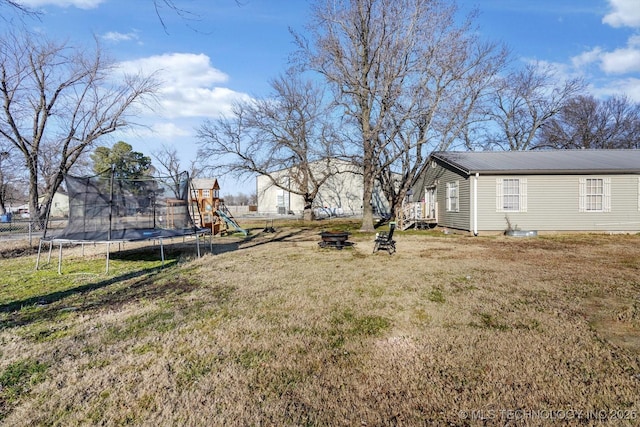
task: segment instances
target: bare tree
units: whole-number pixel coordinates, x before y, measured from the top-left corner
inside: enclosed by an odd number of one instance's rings
[[[399,217],[403,202],[410,188],[426,167],[426,159],[432,151],[444,151],[463,143],[465,129],[478,109],[478,105],[506,61],[508,51],[492,43],[482,43],[476,38],[475,32],[462,29],[436,50],[430,50],[423,82],[429,89],[410,92],[406,98],[410,104],[409,108],[404,101],[390,110],[390,125],[382,130],[382,139],[385,143],[378,158],[379,179],[394,216]]]
[[[321,89],[310,81],[304,81],[298,74],[288,74],[272,81],[273,95],[268,98],[236,103],[232,117],[204,123],[199,130],[200,149],[199,156],[217,163],[211,167],[223,173],[229,173],[237,176],[262,175],[267,176],[272,185],[304,197],[305,218],[312,218],[312,205],[322,184],[338,172],[336,165],[332,160],[339,150],[339,141],[331,124],[331,111],[325,103]]]
[[[373,214],[372,197],[376,179],[387,179],[385,187],[396,196],[405,193],[425,151],[447,147],[449,142],[440,141],[438,134],[454,134],[456,123],[448,129],[437,129],[445,124],[447,111],[454,117],[464,119],[465,102],[473,102],[472,98],[462,99],[466,90],[474,91],[471,85],[473,76],[488,72],[483,62],[491,57],[492,48],[478,46],[470,32],[470,19],[459,26],[456,19],[456,6],[444,1],[432,0],[317,0],[313,7],[310,31],[311,43],[299,35],[297,41],[307,65],[321,73],[333,88],[336,99],[344,111],[345,119],[354,126],[358,151],[358,160],[363,170],[363,231],[373,231]],[[394,189],[390,169],[393,164],[402,168],[400,190]]]
[[[504,150],[526,150],[534,148],[537,134],[555,115],[559,113],[565,103],[584,89],[584,82],[579,78],[573,78],[562,81],[550,66],[540,63],[533,63],[511,73],[497,81],[489,101],[489,107],[484,113],[489,120],[490,125],[484,124],[485,129],[496,129],[485,134],[482,148],[491,149],[498,148]]]
[[[188,167],[183,166],[183,163],[176,148],[167,144],[163,144],[161,147],[153,151],[151,155],[156,164],[156,172],[158,175],[169,176],[172,181],[174,191],[177,198],[181,187],[180,182],[179,183],[182,172],[188,172],[190,178],[197,177],[201,172],[196,160],[191,160]]]
[[[640,104],[631,102],[626,96],[614,96],[605,100],[599,100],[590,95],[585,95],[570,99],[562,108],[557,116],[552,119],[543,127],[536,144],[537,148],[575,149],[579,148],[598,149],[640,148]]]
[[[35,38],[26,33],[3,35],[0,53],[0,100],[2,104],[0,115],[0,135],[8,140],[22,155],[29,177],[29,208],[32,219],[43,220],[49,210],[53,196],[63,180],[63,176],[73,167],[75,163],[99,138],[131,124],[128,119],[136,112],[135,106],[143,105],[155,92],[158,83],[151,76],[133,75],[116,76],[116,65],[105,57],[99,47],[86,52],[41,36]],[[49,172],[44,177],[40,174],[45,154]],[[44,201],[38,202],[41,194]]]
[[[20,2],[13,0],[0,0],[0,8],[7,7],[25,15],[29,15],[33,16],[38,13],[34,11]]]

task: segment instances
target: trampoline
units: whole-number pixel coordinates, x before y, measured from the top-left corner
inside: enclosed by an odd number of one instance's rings
[[[106,245],[106,272],[109,272],[110,244],[140,241],[155,241],[159,242],[162,265],[164,265],[164,240],[190,236],[195,237],[198,256],[200,256],[200,238],[207,235],[211,236],[210,230],[196,227],[192,217],[190,199],[190,182],[188,173],[184,172],[177,176],[157,177],[147,177],[139,179],[127,179],[117,178],[113,169],[103,174],[83,177],[68,175],[64,179],[69,199],[69,212],[67,225],[63,230],[49,234],[47,227],[40,241],[36,263],[36,271],[39,267],[43,244],[49,243],[49,263],[54,245],[59,244],[58,273],[61,274],[62,248],[64,244],[72,244],[100,243]]]

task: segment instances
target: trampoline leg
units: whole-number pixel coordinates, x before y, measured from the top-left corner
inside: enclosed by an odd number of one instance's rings
[[[201,257],[200,246],[200,239],[198,234],[196,234],[197,251],[197,255],[199,259]]]
[[[83,242],[81,245],[82,252],[81,250],[81,255],[83,258],[85,254],[84,250],[85,248],[85,244]]]
[[[40,240],[39,244],[39,248],[38,250],[36,263],[35,270],[37,271],[39,267],[40,255],[41,254],[42,240]]]
[[[60,243],[59,246],[59,255],[58,270],[58,274],[61,275],[61,268],[62,250],[62,243]]]
[[[161,239],[159,239],[159,241],[161,252],[161,266],[163,269],[164,265],[164,257],[163,240]]]
[[[110,251],[110,244],[108,241],[107,245],[106,258],[106,272],[108,275],[109,271]]]
[[[53,241],[51,241],[50,244],[49,250],[47,263],[50,263],[51,261],[52,249],[53,245]]]

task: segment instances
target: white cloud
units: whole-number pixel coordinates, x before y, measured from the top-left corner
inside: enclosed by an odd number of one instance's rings
[[[616,28],[626,26],[636,28],[640,28],[640,5],[638,4],[638,0],[608,0],[612,11],[603,18],[603,22]]]
[[[139,38],[137,33],[133,32],[126,33],[114,32],[107,32],[101,36],[102,39],[117,43],[125,41],[138,40]]]
[[[157,78],[162,82],[158,94],[158,101],[163,110],[159,113],[170,119],[182,117],[214,118],[229,114],[233,102],[240,99],[251,99],[248,95],[220,86],[228,81],[229,76],[211,65],[209,57],[203,54],[175,53],[162,55],[149,57],[121,63],[121,68],[126,72],[133,73],[142,72],[146,74],[156,73]]]
[[[590,90],[595,96],[602,97],[608,97],[612,95],[622,95],[628,97],[633,102],[640,103],[640,78],[626,78],[624,79],[618,79],[607,82],[605,86],[595,88],[595,87],[590,88]]]
[[[597,64],[604,73],[611,74],[622,74],[636,72],[640,71],[640,36],[636,35],[629,38],[626,47],[613,50],[608,52],[599,47],[593,49],[571,58],[572,65],[576,68],[580,69],[591,64]]]
[[[18,2],[23,5],[31,8],[35,8],[45,6],[69,7],[73,6],[82,9],[92,9],[97,7],[106,0],[22,0]]]
[[[141,71],[145,73],[158,73],[160,78],[175,87],[199,87],[208,86],[213,84],[224,83],[228,80],[228,76],[221,71],[211,66],[210,60],[208,56],[203,54],[179,53],[172,53],[161,55],[148,57],[132,61],[128,61],[121,63],[121,67],[128,72],[134,72]]]
[[[143,127],[130,127],[125,130],[120,131],[120,138],[139,140],[156,140],[171,141],[186,137],[193,137],[193,129],[187,129],[174,122],[155,122]]]
[[[571,62],[575,68],[581,68],[584,66],[599,62],[602,55],[602,48],[597,47],[589,51],[584,52],[577,56],[571,58]]]
[[[601,67],[604,72],[611,74],[620,74],[640,71],[640,49],[631,47],[622,48],[609,52],[603,54],[601,60]]]
[[[152,133],[161,139],[166,140],[171,140],[183,137],[192,136],[193,132],[189,130],[182,128],[176,124],[171,122],[163,122],[159,123],[152,124]]]
[[[179,148],[181,153],[187,154],[187,158],[195,154],[196,148],[193,142],[195,138],[195,131],[193,123],[180,123],[163,121],[165,122],[151,122],[142,127],[138,126],[132,126],[118,131],[113,135],[115,140],[123,140],[135,146],[137,150],[148,154],[157,149],[159,145],[168,143],[176,145]]]

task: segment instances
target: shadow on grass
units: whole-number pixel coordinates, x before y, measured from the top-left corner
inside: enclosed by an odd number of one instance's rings
[[[236,251],[249,249],[266,244],[290,240],[305,233],[306,229],[301,229],[299,230],[293,231],[280,235],[273,235],[272,238],[259,241],[254,241],[259,237],[264,237],[268,234],[260,232],[255,234],[251,234],[240,241],[216,244],[215,242],[212,246],[212,253],[216,255]]]
[[[199,286],[185,278],[177,277],[173,280],[168,280],[158,283],[157,276],[164,269],[161,267],[153,267],[124,274],[62,291],[54,292],[44,295],[40,295],[0,305],[0,313],[9,313],[6,319],[0,326],[0,330],[12,327],[25,325],[37,321],[52,319],[62,313],[71,311],[82,312],[103,308],[115,309],[125,304],[131,303],[144,299],[157,299],[171,294],[176,295],[190,292]],[[178,263],[178,259],[165,261],[165,268],[170,267]],[[108,288],[123,282],[130,282],[129,284],[115,288],[109,292]],[[94,292],[99,290],[106,290],[106,292]]]

